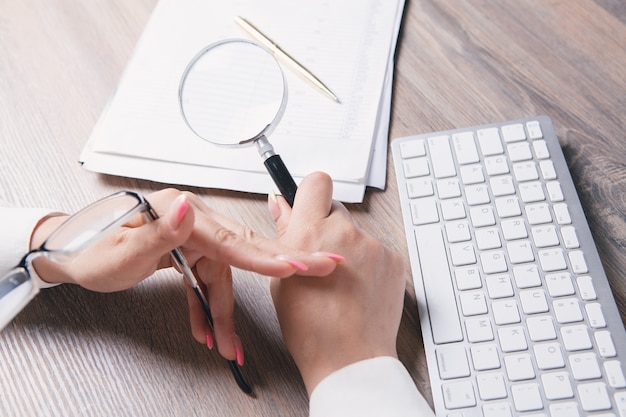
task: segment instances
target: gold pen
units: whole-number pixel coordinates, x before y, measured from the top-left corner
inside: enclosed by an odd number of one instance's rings
[[[266,48],[276,57],[290,66],[296,73],[333,100],[338,103],[340,103],[340,101],[336,95],[325,85],[307,69],[283,50],[278,45],[265,35],[247,20],[239,16],[237,16],[234,21],[245,30],[245,31]]]

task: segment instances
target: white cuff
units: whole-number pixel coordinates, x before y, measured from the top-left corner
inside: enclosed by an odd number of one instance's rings
[[[395,416],[434,417],[433,411],[417,389],[409,373],[400,361],[392,357],[379,357],[354,363],[334,372],[319,383],[311,395],[310,402],[310,417],[357,416],[361,417],[378,416]]]
[[[25,254],[29,252],[30,242],[33,230],[39,221],[46,216],[55,212],[47,209],[4,207],[0,207],[0,272],[4,272],[16,266]],[[58,285],[45,282],[31,268],[31,275],[33,279],[37,284],[39,288],[46,288]]]

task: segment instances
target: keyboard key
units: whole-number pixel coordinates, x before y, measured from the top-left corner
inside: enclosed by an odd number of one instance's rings
[[[436,178],[442,178],[451,177],[456,175],[456,170],[451,151],[448,136],[429,137],[427,141],[433,167],[433,173]]]
[[[481,229],[477,229],[475,232],[475,237],[478,249],[483,250],[494,249],[502,247],[502,245],[497,228],[485,228]]]
[[[476,227],[492,226],[496,224],[495,216],[494,215],[492,206],[481,206],[479,207],[474,207],[470,209],[470,218],[473,226]]]
[[[526,320],[528,331],[529,337],[531,341],[537,342],[550,340],[554,340],[557,336],[555,327],[553,321],[552,316],[541,316],[531,317]]]
[[[538,251],[538,258],[540,262],[541,267],[544,272],[549,272],[567,269],[567,265],[564,257],[563,250],[559,248],[543,250]]]
[[[489,128],[485,129],[480,129],[476,132],[480,149],[483,155],[486,156],[502,154],[504,151],[498,130],[497,128]]]
[[[515,294],[513,288],[510,277],[509,275],[496,275],[492,276],[487,276],[485,279],[489,297],[492,299],[511,297]]]
[[[583,320],[583,317],[579,302],[577,298],[567,298],[563,299],[557,299],[553,301],[553,307],[556,319],[558,323],[568,323],[579,322]]]
[[[533,148],[536,158],[540,160],[549,158],[550,154],[545,140],[537,140],[532,143],[533,144]]]
[[[620,362],[616,360],[612,360],[604,362],[604,368],[607,375],[607,379],[609,384],[612,388],[626,388],[626,379],[622,370]]]
[[[588,329],[586,325],[575,325],[573,326],[567,326],[561,328],[561,334],[565,349],[568,351],[576,351],[590,349],[592,348],[592,344],[588,333]]]
[[[528,315],[548,312],[549,308],[545,293],[543,289],[535,289],[531,290],[527,290],[519,292],[520,301],[524,314]]]
[[[515,188],[513,184],[513,178],[509,175],[501,175],[499,176],[491,177],[489,180],[490,186],[492,193],[495,197],[515,194]]]
[[[563,226],[560,230],[561,236],[564,244],[567,249],[578,248],[580,247],[580,245],[576,232],[575,228],[572,226]]]
[[[521,183],[519,186],[519,191],[522,202],[529,203],[543,201],[546,199],[541,182],[535,181],[531,181],[533,182]]]
[[[480,259],[482,268],[485,274],[490,274],[504,272],[508,271],[508,266],[506,262],[505,256],[503,251],[493,251],[489,252],[480,252]]]
[[[507,250],[509,257],[511,263],[516,264],[531,262],[535,260],[533,249],[529,241],[524,240],[512,242],[507,244]]]
[[[479,271],[477,267],[467,267],[465,268],[456,268],[454,272],[457,288],[462,291],[464,290],[482,288],[482,283]]]
[[[491,319],[482,317],[482,318],[469,319],[465,321],[466,330],[469,341],[473,343],[481,342],[490,341],[494,340],[494,336],[491,324]]]
[[[525,206],[525,211],[528,222],[531,225],[535,225],[548,223],[552,222],[552,217],[549,209],[549,205],[544,203],[536,203],[534,204],[529,204]]]
[[[530,121],[526,123],[526,127],[528,132],[528,137],[533,140],[543,138],[543,134],[540,123],[537,121]]]
[[[493,302],[491,306],[494,318],[496,324],[501,325],[511,324],[520,322],[520,317],[519,310],[517,304],[515,300],[506,300],[504,301],[499,301]]]
[[[450,246],[451,263],[455,266],[461,266],[468,265],[476,263],[476,257],[472,243],[461,243],[459,244],[455,244]]]
[[[551,181],[546,183],[546,189],[551,202],[560,202],[564,200],[564,196],[559,182],[555,181]]]
[[[570,380],[569,374],[566,372],[555,372],[551,373],[542,374],[541,379],[546,397],[548,400],[557,400],[571,398],[575,395],[574,394]]]
[[[538,368],[544,370],[556,369],[565,367],[565,363],[561,348],[558,343],[545,343],[543,344],[537,344],[533,346],[533,349]]]
[[[533,159],[533,155],[531,151],[530,146],[528,142],[518,142],[520,143],[515,143],[507,145],[507,150],[509,157],[512,162],[519,162]]]
[[[606,384],[597,381],[596,383],[580,384],[577,388],[578,393],[581,400],[581,406],[584,411],[593,411],[608,410],[612,408],[611,401],[606,388]]]
[[[573,354],[569,356],[570,369],[571,369],[573,378],[576,380],[587,380],[601,378],[601,373],[595,353],[587,353]]]
[[[455,409],[464,408],[476,405],[476,401],[472,383],[469,381],[462,381],[458,382],[451,382],[442,384],[443,395],[445,407],[448,409]]]
[[[491,373],[478,374],[477,378],[477,384],[480,398],[484,400],[490,400],[506,398],[507,397],[507,393],[504,376],[501,372],[495,372]]]
[[[488,311],[484,293],[482,292],[472,292],[470,293],[463,293],[459,296],[462,311],[464,316],[473,316],[482,314],[486,314]]]
[[[545,225],[543,226],[536,226],[531,228],[531,232],[535,246],[539,248],[542,248],[559,245],[559,240],[556,229],[553,225]]]
[[[594,333],[594,336],[599,354],[604,358],[615,357],[617,353],[613,342],[612,337],[609,331],[603,330],[605,331],[598,331]]]
[[[524,221],[520,219],[506,219],[501,221],[501,226],[503,234],[505,240],[512,240],[524,238],[527,238],[528,236],[527,230]]]
[[[457,133],[452,135],[452,143],[458,163],[462,165],[479,162],[479,157],[474,138],[474,133],[471,131]]]
[[[542,284],[537,265],[531,264],[513,268],[513,273],[517,287],[520,288],[528,288],[540,286]]]
[[[576,279],[577,284],[581,298],[586,301],[597,300],[597,295],[594,287],[592,278],[589,276],[581,276]]]
[[[511,387],[511,391],[514,401],[515,409],[520,412],[539,410],[543,408],[542,399],[539,389],[539,385],[536,383],[528,383],[526,384],[518,384]]]
[[[471,346],[470,351],[472,359],[472,363],[475,370],[480,371],[496,369],[501,367],[497,346],[494,344],[479,344]]]
[[[573,272],[577,274],[583,274],[589,272],[584,256],[583,252],[579,250],[571,251],[568,254],[569,259]]]
[[[592,328],[603,328],[607,326],[606,321],[603,313],[602,308],[600,303],[590,303],[585,305],[585,310],[588,320],[588,322]]]
[[[468,205],[472,206],[489,203],[490,199],[488,188],[485,184],[478,184],[478,185],[465,186],[465,192],[466,200]]]
[[[425,176],[430,174],[430,170],[429,165],[427,158],[413,158],[415,159],[410,159],[403,162],[403,166],[404,176],[407,178],[412,178]]]
[[[445,200],[440,202],[441,206],[442,216],[444,220],[452,220],[463,219],[467,217],[464,204],[462,200],[458,200]]]
[[[520,205],[517,197],[513,196],[509,196],[496,199],[495,202],[496,210],[500,218],[504,218],[520,216],[522,213]]]
[[[469,364],[467,359],[467,355],[464,347],[460,345],[452,345],[448,346],[443,346],[436,349],[437,362],[440,376],[443,380],[469,376],[470,374]]]
[[[567,224],[571,224],[571,219],[568,207],[565,203],[558,203],[553,205],[553,209],[555,214],[555,218],[556,222],[560,225]]]
[[[452,243],[467,241],[471,240],[470,227],[468,221],[455,221],[446,223],[445,228],[447,240]]]
[[[580,417],[580,414],[578,404],[574,402],[568,402],[566,403],[561,403],[551,404],[549,407],[551,417]]]
[[[456,179],[444,179],[442,180],[438,180],[436,183],[437,192],[440,199],[456,198],[461,196],[461,189],[459,185],[459,181]]]
[[[506,370],[509,380],[516,381],[533,379],[536,377],[530,354],[523,354],[511,355],[505,356],[504,361]]]
[[[557,178],[557,175],[554,166],[553,162],[550,160],[543,160],[545,161],[540,161],[539,165],[543,180],[553,180]]]
[[[427,179],[412,179],[407,182],[407,195],[411,198],[417,198],[430,196],[434,195],[434,191],[431,179],[425,178]]]
[[[500,402],[498,403],[487,403],[483,405],[482,412],[482,417],[513,417],[509,403]]]
[[[463,184],[467,185],[481,183],[485,182],[485,178],[482,169],[481,165],[467,165],[460,167],[460,174]]]
[[[422,274],[422,278],[429,311],[434,343],[438,344],[461,341],[463,337],[454,291],[452,285],[452,278],[447,263],[446,249],[441,229],[438,225],[416,227],[415,234]]]
[[[573,295],[575,292],[570,273],[556,273],[554,274],[547,274],[545,277],[546,285],[550,296],[555,297],[559,297],[569,295]]]
[[[496,156],[492,157],[485,158],[484,163],[486,171],[489,176],[494,176],[498,175],[507,174],[510,172],[508,163],[506,157],[502,156]]]
[[[501,126],[502,136],[503,140],[508,143],[510,142],[514,142],[526,140],[526,135],[524,129],[523,124],[518,123],[514,124]]]
[[[537,180],[539,179],[539,176],[536,163],[534,161],[525,162],[517,163],[513,164],[513,171],[515,179],[519,182]]]
[[[499,328],[497,332],[501,348],[503,352],[511,352],[527,350],[528,348],[527,342],[524,333],[523,327],[519,326],[508,326]],[[528,357],[528,360],[523,361],[530,366],[530,370],[526,369],[516,370],[516,372],[521,372],[525,374],[533,369],[530,359],[530,355],[526,354],[525,353],[524,358]],[[527,379],[534,377],[534,370],[532,376]],[[510,356],[505,358],[505,363],[507,358],[512,357]],[[518,380],[513,378],[509,377],[512,380]]]
[[[420,139],[413,139],[415,140],[405,141],[401,142],[399,147],[402,158],[406,159],[411,158],[422,156],[426,156],[425,140]]]
[[[433,198],[423,198],[421,199],[412,200],[410,204],[411,208],[411,212],[414,226],[421,225],[430,223],[434,223],[439,221],[439,217],[436,200]]]

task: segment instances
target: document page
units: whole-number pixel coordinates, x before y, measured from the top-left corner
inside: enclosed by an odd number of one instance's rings
[[[254,146],[242,149],[226,149],[207,142],[196,136],[185,123],[180,110],[178,95],[180,79],[190,60],[202,49],[213,42],[230,38],[249,39],[234,21],[236,16],[243,16],[319,78],[339,97],[341,103],[334,102],[283,65],[288,87],[288,102],[284,116],[269,139],[297,181],[311,172],[320,170],[331,174],[337,188],[335,198],[349,202],[362,201],[381,121],[388,131],[388,110],[384,112],[384,103],[388,106],[393,54],[404,4],[403,0],[369,0],[296,2],[285,0],[238,0],[227,2],[200,0],[160,0],[155,9],[127,66],[116,91],[95,128],[81,156],[85,168],[93,171],[170,183],[265,193],[274,187]]]

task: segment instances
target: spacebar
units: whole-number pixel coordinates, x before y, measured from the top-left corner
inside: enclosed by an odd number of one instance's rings
[[[415,233],[421,269],[433,339],[435,344],[440,344],[464,340],[463,337],[453,285],[444,242],[441,229],[439,225],[416,226]]]

